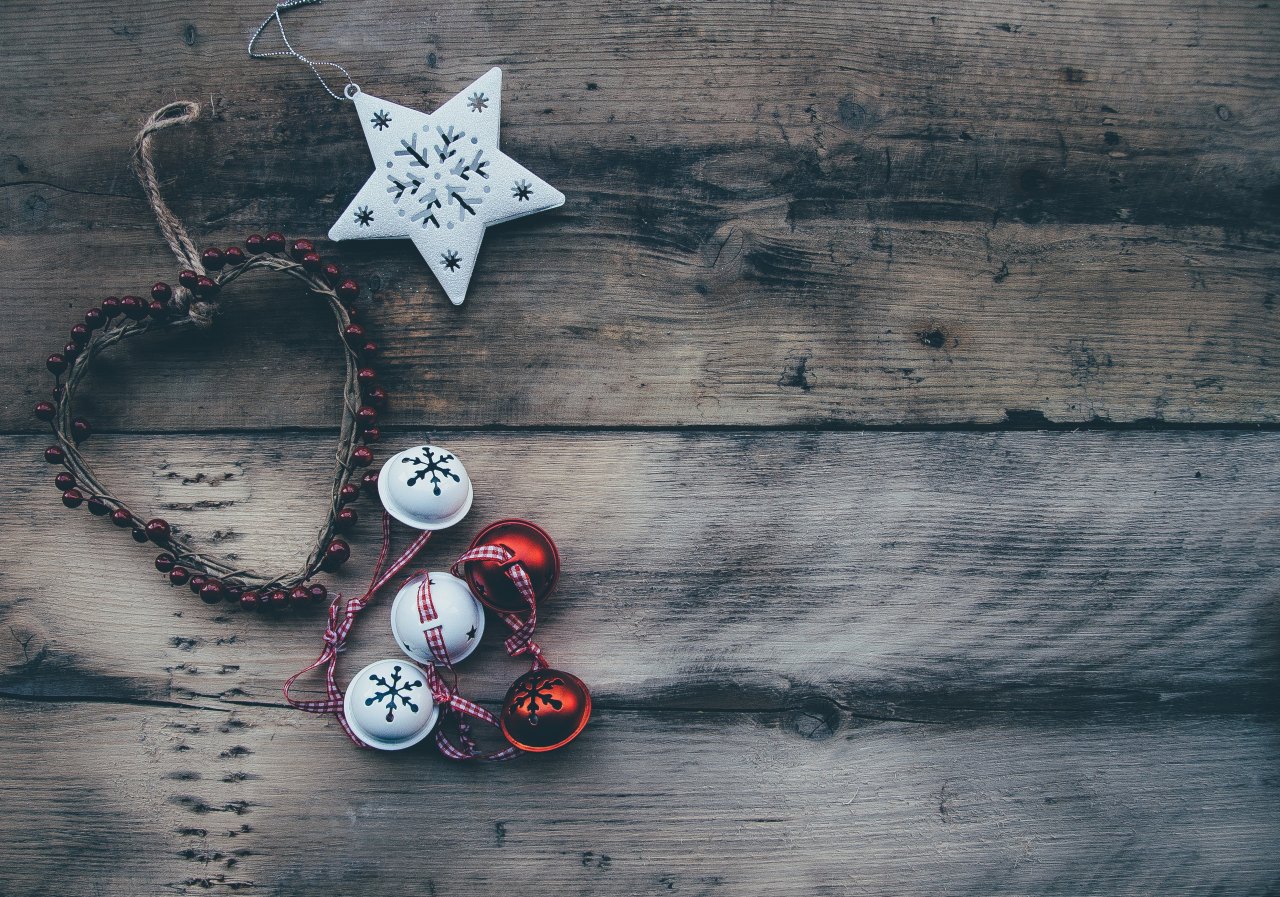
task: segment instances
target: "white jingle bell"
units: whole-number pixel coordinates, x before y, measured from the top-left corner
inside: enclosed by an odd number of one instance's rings
[[[473,488],[466,470],[454,454],[438,446],[426,445],[399,452],[384,463],[378,478],[378,493],[384,508],[399,521],[419,530],[443,530],[461,521],[469,511],[473,500]]]
[[[444,572],[431,572],[411,579],[397,592],[391,611],[391,626],[397,642],[410,657],[421,663],[435,663],[436,659],[428,641],[428,632],[437,629],[450,664],[456,664],[469,657],[478,646],[483,635],[485,620],[483,607],[463,580]],[[429,584],[430,604],[436,615],[423,622],[419,601],[424,584]]]
[[[344,709],[347,722],[357,737],[370,746],[382,750],[399,750],[413,746],[427,737],[438,719],[439,710],[434,701],[426,673],[415,665],[402,659],[387,659],[372,663],[361,670],[351,681],[344,697]]]

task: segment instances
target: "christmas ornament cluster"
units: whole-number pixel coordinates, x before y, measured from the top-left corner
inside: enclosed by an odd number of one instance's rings
[[[436,747],[449,759],[507,760],[524,752],[546,752],[565,746],[582,732],[591,713],[589,688],[576,676],[550,667],[541,648],[533,641],[539,603],[546,600],[558,582],[561,566],[559,551],[546,530],[526,520],[503,519],[484,527],[464,554],[445,571],[416,572],[401,583],[390,607],[390,630],[404,657],[378,660],[357,671],[344,692],[335,682],[336,660],[359,612],[414,559],[434,532],[457,525],[471,509],[475,489],[465,467],[455,453],[431,444],[404,450],[386,460],[375,482],[384,508],[384,549],[369,589],[359,598],[334,600],[320,657],[285,683],[284,694],[291,705],[310,712],[334,714],[350,739],[359,746],[391,751],[412,747],[434,733]],[[511,630],[503,644],[510,657],[530,656],[531,668],[511,685],[498,716],[461,696],[457,688],[456,666],[471,657],[486,632],[486,609]],[[421,532],[417,539],[384,571],[391,517]],[[301,676],[324,665],[327,697],[314,700],[294,698],[290,689]],[[477,745],[470,726],[477,721],[498,728],[509,746],[486,752]]]
[[[35,415],[51,426],[56,441],[44,450],[44,461],[61,468],[54,479],[65,506],[108,518],[137,542],[160,547],[153,565],[173,587],[187,587],[209,605],[228,602],[249,611],[329,605],[322,652],[314,662],[284,683],[285,700],[304,711],[332,714],[357,746],[402,751],[434,734],[436,747],[451,760],[499,760],[561,748],[579,736],[591,715],[591,693],[578,677],[552,668],[534,639],[538,605],[550,595],[560,575],[560,554],[547,532],[528,521],[507,518],[485,527],[447,571],[416,572],[401,583],[391,606],[391,631],[405,657],[380,660],[357,672],[344,692],[336,683],[337,660],[358,614],[411,563],[435,532],[459,524],[471,509],[474,493],[470,478],[457,455],[432,445],[409,448],[389,458],[378,473],[369,470],[387,396],[371,363],[378,350],[357,320],[358,285],[304,239],[289,242],[279,232],[251,236],[240,246],[199,250],[161,196],[150,145],[156,132],[197,119],[199,104],[179,102],[167,105],[148,118],[134,142],[134,164],[162,235],[180,263],[176,286],[158,281],[143,295],[110,296],[86,310],[61,350],[48,355],[46,367],[56,380],[51,397],[35,403]],[[141,513],[103,486],[78,450],[93,428],[73,411],[75,391],[98,354],[119,342],[164,328],[208,327],[218,312],[223,287],[252,270],[271,270],[292,277],[329,304],[341,336],[346,372],[339,440],[328,515],[302,568],[282,575],[262,574],[195,548],[190,538],[163,518]],[[566,197],[499,149],[502,72],[495,67],[429,115],[364,93],[340,64],[309,60],[291,47],[280,12],[320,0],[284,0],[251,35],[247,52],[254,58],[289,56],[306,63],[332,97],[353,102],[376,168],[328,234],[331,240],[409,238],[455,305],[463,303],[487,227],[561,205]],[[485,632],[489,614],[510,630],[502,644],[510,657],[529,657],[530,669],[514,681],[497,716],[458,692],[456,666],[471,657]],[[359,519],[352,505],[363,494],[377,494],[384,508],[382,546],[369,587],[358,597],[333,596],[312,577],[339,569],[352,555],[344,535]],[[324,666],[325,697],[296,699],[290,689],[301,676]],[[392,518],[420,533],[400,556],[388,563]],[[484,751],[473,736],[476,721],[499,730],[507,746]],[[255,53],[254,45],[270,22],[278,25],[284,50]],[[349,79],[340,96],[326,83],[317,66],[335,68]]]

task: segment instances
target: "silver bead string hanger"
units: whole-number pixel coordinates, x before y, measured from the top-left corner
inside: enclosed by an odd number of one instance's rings
[[[336,63],[311,59],[297,51],[289,41],[281,15],[285,11],[301,6],[321,4],[324,0],[289,0],[276,4],[273,12],[264,19],[251,34],[247,48],[249,58],[260,59],[285,57],[297,59],[308,65],[327,93],[337,100],[353,100],[356,95],[360,93],[360,86],[354,82],[348,70]],[[282,40],[286,49],[271,51],[255,51],[255,45],[272,21],[276,23]],[[322,66],[337,69],[345,76],[347,82],[340,95],[334,91],[318,69]]]

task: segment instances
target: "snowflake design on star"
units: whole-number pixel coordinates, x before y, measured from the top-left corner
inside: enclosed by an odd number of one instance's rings
[[[437,457],[431,447],[425,445],[422,450],[425,454],[425,459],[418,457],[406,457],[402,459],[402,463],[411,464],[419,468],[406,483],[407,486],[413,486],[430,475],[434,495],[439,496],[441,492],[440,485],[443,481],[442,477],[452,478],[456,482],[461,482],[461,477],[445,465],[451,461],[456,460],[455,456],[449,453],[443,453]]]
[[[495,67],[429,114],[357,91],[352,98],[372,157],[373,171],[330,230],[330,240],[403,238],[411,240],[454,304],[462,304],[488,227],[562,205],[565,196],[507,155],[500,148],[502,72]],[[366,222],[359,213],[366,208],[373,218]],[[456,254],[457,267],[450,262]]]
[[[512,706],[527,710],[529,724],[535,726],[539,724],[538,707],[540,703],[546,707],[557,710],[562,708],[563,702],[556,698],[550,689],[556,686],[562,686],[566,683],[559,677],[549,677],[544,675],[534,677],[520,684],[512,700]]]
[[[372,211],[366,206],[361,206],[355,213],[355,220],[361,227],[369,227],[374,218]]]
[[[387,710],[385,718],[388,723],[393,722],[398,699],[403,707],[408,708],[411,713],[419,712],[419,706],[412,701],[409,695],[412,690],[424,686],[421,680],[401,681],[402,666],[396,665],[389,680],[377,674],[370,674],[369,678],[382,690],[365,699],[365,706],[372,706],[377,703],[385,703]]]

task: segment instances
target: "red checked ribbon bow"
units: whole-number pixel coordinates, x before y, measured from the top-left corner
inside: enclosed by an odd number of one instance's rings
[[[354,624],[356,615],[369,604],[380,589],[410,563],[431,538],[431,531],[423,531],[388,568],[383,569],[390,547],[390,516],[384,513],[382,546],[369,588],[361,597],[345,600],[338,594],[329,608],[327,625],[323,636],[324,648],[317,659],[285,682],[283,690],[286,701],[295,708],[312,713],[333,713],[349,739],[359,747],[368,747],[353,731],[346,718],[344,708],[344,694],[335,681],[337,659]],[[325,676],[326,698],[317,700],[299,700],[290,695],[290,689],[297,679],[322,665],[326,665]]]
[[[435,734],[436,745],[443,755],[452,760],[479,760],[498,761],[511,759],[523,752],[514,746],[491,752],[482,752],[472,737],[468,717],[478,720],[499,729],[498,719],[488,710],[462,697],[456,690],[457,678],[443,639],[442,628],[438,625],[426,627],[439,617],[432,601],[429,576],[422,572],[417,597],[417,607],[426,640],[436,663],[427,667],[427,680],[435,701],[442,711],[442,717]],[[461,746],[455,745],[446,733],[446,722],[451,715],[455,717]],[[448,672],[449,681],[440,673],[437,664]]]
[[[507,652],[512,658],[527,654],[531,655],[531,669],[536,670],[550,667],[542,651],[532,638],[536,627],[536,596],[531,579],[521,563],[512,561],[515,553],[502,545],[488,545],[469,550],[460,557],[451,568],[451,574],[463,578],[465,565],[471,561],[490,560],[502,564],[504,571],[528,606],[527,616],[509,612],[498,612],[498,615],[513,632],[503,643]]]

